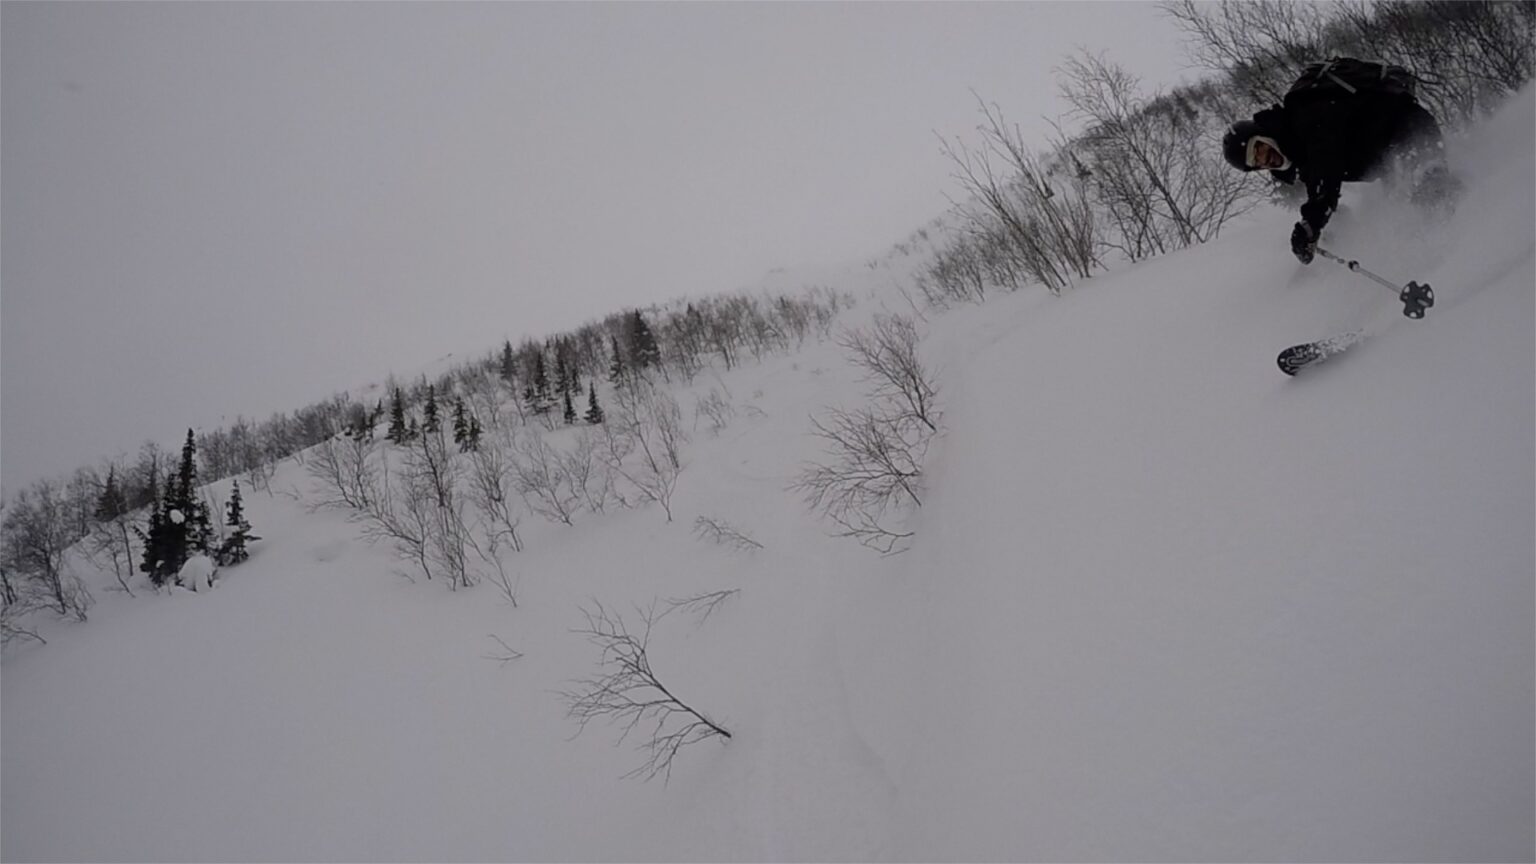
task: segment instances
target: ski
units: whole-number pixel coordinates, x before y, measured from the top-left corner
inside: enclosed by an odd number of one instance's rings
[[[1364,340],[1366,334],[1364,330],[1353,330],[1320,340],[1298,344],[1285,349],[1277,356],[1277,364],[1283,373],[1293,377],[1303,370],[1314,367],[1342,353]]]
[[[1277,356],[1277,366],[1287,375],[1294,376],[1303,370],[1316,366],[1346,351],[1363,340],[1366,335],[1365,329],[1356,329],[1320,340],[1291,346]],[[1318,246],[1315,254],[1340,264],[1393,291],[1403,306],[1403,315],[1413,320],[1423,319],[1427,311],[1435,305],[1434,289],[1428,284],[1411,281],[1404,286],[1399,286],[1361,267],[1358,261],[1348,260]]]

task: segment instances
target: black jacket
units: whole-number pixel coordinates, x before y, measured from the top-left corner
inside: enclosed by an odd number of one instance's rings
[[[1320,232],[1337,207],[1341,183],[1373,179],[1394,151],[1431,133],[1438,142],[1439,131],[1431,115],[1405,94],[1363,92],[1358,94],[1274,106],[1255,115],[1253,119],[1263,135],[1273,138],[1292,166],[1284,171],[1271,171],[1277,179],[1290,184],[1298,178],[1306,184],[1308,199],[1301,209],[1302,218]]]

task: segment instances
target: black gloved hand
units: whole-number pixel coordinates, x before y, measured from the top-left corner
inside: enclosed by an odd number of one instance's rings
[[[1291,236],[1291,246],[1293,253],[1303,265],[1310,264],[1314,259],[1317,241],[1317,235],[1308,222],[1303,221],[1296,223]]]

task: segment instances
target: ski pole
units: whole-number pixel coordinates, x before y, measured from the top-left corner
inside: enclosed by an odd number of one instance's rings
[[[1351,271],[1360,273],[1375,282],[1394,291],[1404,304],[1403,315],[1413,319],[1423,319],[1426,311],[1434,305],[1435,299],[1433,289],[1429,284],[1410,281],[1404,286],[1400,286],[1375,274],[1361,266],[1357,260],[1347,260],[1321,247],[1316,247],[1316,253],[1324,257],[1345,266]]]

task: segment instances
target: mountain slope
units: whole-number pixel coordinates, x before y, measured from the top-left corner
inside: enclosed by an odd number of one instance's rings
[[[311,513],[287,496],[248,495],[248,515],[266,541],[211,594],[105,598],[89,624],[50,627],[48,645],[9,649],[3,669],[2,856],[9,860],[1358,860],[1530,859],[1533,792],[1536,418],[1532,93],[1528,90],[1461,148],[1469,195],[1449,226],[1423,227],[1372,190],[1353,190],[1326,241],[1385,275],[1434,283],[1440,303],[1423,322],[1406,321],[1385,291],[1334,265],[1297,266],[1285,247],[1292,214],[1268,209],[1211,244],[1090,280],[1060,299],[1024,292],[930,319],[925,348],[943,392],[946,432],[932,447],[913,548],[889,559],[829,536],[786,485],[819,448],[806,418],[826,405],[858,405],[865,386],[831,343],[699,380],[679,401],[720,389],[738,413],[718,435],[697,424],[669,524],[657,507],[578,516],[575,527],[526,522],[528,549],[515,557],[519,606],[508,605],[488,583],[461,592],[399,578],[387,550],[362,544],[341,513]],[[707,622],[676,612],[657,624],[650,647],[660,677],[734,734],[683,751],[668,783],[617,782],[643,758],[601,724],[576,737],[556,692],[595,672],[596,650],[572,632],[594,599],[634,621],[636,604],[740,588]],[[1273,367],[1279,348],[1365,322],[1384,327],[1357,351],[1293,381]],[[884,302],[904,263],[846,272],[837,286],[864,299],[850,326]],[[764,547],[736,553],[692,535],[696,516],[728,520]],[[273,485],[302,495],[308,478],[288,464]],[[525,656],[502,666],[493,633]]]
[[[944,811],[943,820],[906,819],[901,856],[919,860],[1050,859],[1508,860],[1532,854],[1532,770],[1533,446],[1531,176],[1528,152],[1522,171],[1479,178],[1445,259],[1401,268],[1436,285],[1442,300],[1426,322],[1399,321],[1337,364],[1290,381],[1272,367],[1273,350],[1307,336],[1292,324],[1306,306],[1332,306],[1336,326],[1396,314],[1391,296],[1341,268],[1322,269],[1293,286],[1253,275],[1285,271],[1287,214],[1276,213],[1209,246],[1109,277],[1055,304],[1010,298],[955,322],[942,356],[952,368],[947,434],[902,595],[841,642],[860,661],[892,651],[926,676],[871,685],[868,725],[904,762],[893,770],[914,814]],[[1374,262],[1371,236],[1345,228],[1331,240]]]

